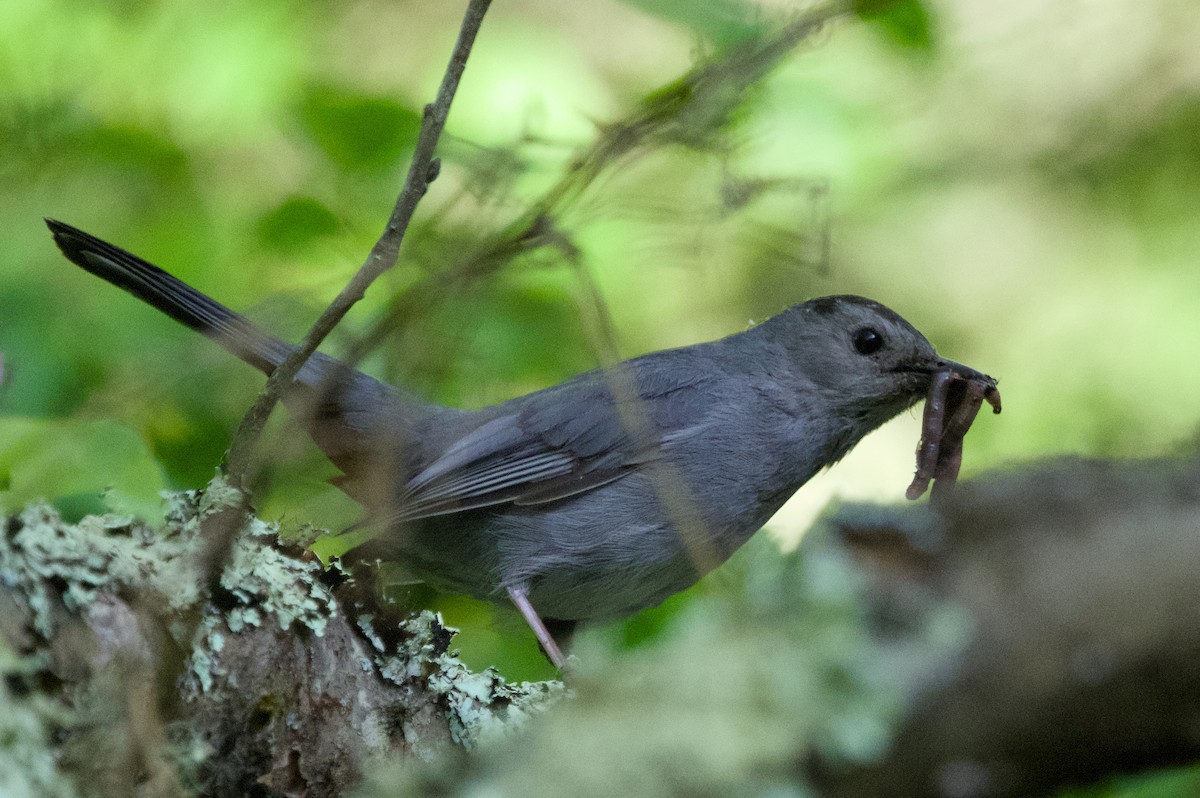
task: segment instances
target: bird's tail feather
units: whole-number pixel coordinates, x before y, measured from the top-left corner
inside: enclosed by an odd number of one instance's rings
[[[235,355],[269,375],[295,347],[264,332],[243,316],[139,257],[67,224],[47,218],[47,223],[60,250],[73,263],[132,294],[179,322],[215,340]]]

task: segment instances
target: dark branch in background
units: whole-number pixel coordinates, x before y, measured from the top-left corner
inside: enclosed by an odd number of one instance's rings
[[[406,180],[385,230],[356,274],[316,321],[304,338],[299,348],[282,363],[269,378],[263,392],[245,415],[232,442],[225,464],[227,474],[234,485],[245,485],[251,453],[283,389],[288,385],[325,338],[363,295],[373,281],[396,264],[400,247],[416,208],[431,182],[436,178],[440,165],[434,154],[471,49],[491,0],[470,0],[454,49],[435,100],[425,107],[420,131]]]
[[[513,221],[469,250],[466,255],[396,296],[383,316],[344,358],[353,365],[434,297],[470,286],[495,274],[514,258],[547,247],[561,251],[571,263],[574,247],[558,221],[601,175],[619,165],[674,144],[696,148],[711,146],[712,135],[728,125],[734,112],[743,104],[747,91],[773,69],[789,53],[829,23],[855,12],[855,4],[846,0],[836,0],[807,11],[769,37],[749,40],[717,61],[704,64],[646,96],[637,109],[625,119],[602,126],[596,140],[572,159],[564,174]],[[612,341],[598,341],[598,351],[612,352]]]
[[[1010,798],[1050,794],[1067,786],[1094,783],[1113,774],[1194,763],[1200,754],[1200,617],[1195,610],[1195,564],[1200,553],[1200,458],[1182,460],[1105,461],[1059,460],[967,483],[944,501],[941,513],[921,523],[921,509],[848,508],[830,523],[868,580],[867,603],[875,613],[881,646],[877,661],[895,663],[918,618],[937,608],[950,608],[963,623],[963,649],[914,661],[920,667],[895,667],[892,676],[909,699],[889,745],[872,763],[809,762],[821,795],[832,798],[887,795],[891,798]]]

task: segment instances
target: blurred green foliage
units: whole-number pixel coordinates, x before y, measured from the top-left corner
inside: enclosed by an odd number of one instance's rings
[[[1060,798],[1189,798],[1200,793],[1200,765],[1176,770],[1115,778],[1107,784],[1087,789],[1075,789],[1064,791]]]
[[[814,294],[865,293],[899,309],[948,355],[1000,376],[1006,414],[979,422],[969,437],[967,473],[1057,452],[1149,457],[1193,446],[1200,417],[1195,351],[1200,341],[1200,243],[1193,218],[1200,193],[1200,62],[1194,53],[1200,14],[1189,0],[1108,0],[1081,8],[1021,2],[863,4],[864,23],[835,24],[751,86],[711,100],[713,128],[694,112],[687,128],[602,162],[594,178],[554,209],[555,246],[505,254],[485,270],[463,270],[555,187],[611,122],[644,113],[699,58],[723,59],[772,32],[796,12],[790,6],[645,0],[590,4],[511,0],[490,11],[441,146],[443,173],[426,198],[400,260],[325,347],[344,354],[373,329],[387,330],[362,367],[448,403],[478,406],[546,385],[601,362],[612,347],[621,356],[721,336]],[[60,217],[147,257],[286,337],[296,338],[364,258],[396,199],[424,103],[432,98],[462,11],[456,4],[256,0],[245,2],[28,0],[0,5],[0,203],[6,242],[0,258],[0,347],[7,370],[0,394],[0,499],[10,508],[43,494],[80,513],[107,497],[121,510],[148,514],[163,487],[196,487],[208,479],[261,378],[205,341],[65,263],[54,249],[40,217]],[[311,521],[339,529],[356,520],[356,508],[323,482],[333,471],[279,418],[262,455],[260,510],[293,526]],[[910,469],[916,422],[909,417],[866,443],[812,495],[899,496]],[[458,640],[473,665],[501,662],[515,676],[547,675],[524,632],[519,656],[479,605],[446,599],[447,622],[468,627]],[[632,646],[659,620],[651,613],[616,635]],[[794,537],[801,525],[784,514],[775,526]]]
[[[879,2],[879,0],[860,0],[856,5],[859,17],[865,23],[875,27],[898,46],[914,53],[932,51],[935,43],[930,14],[925,5],[915,0],[905,0],[901,2]]]

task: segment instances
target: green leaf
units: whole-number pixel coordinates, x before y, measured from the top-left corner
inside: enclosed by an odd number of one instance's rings
[[[101,508],[100,499],[111,510],[152,520],[162,515],[160,492],[166,489],[164,475],[142,438],[134,431],[115,422],[106,420],[40,419],[12,417],[0,420],[0,504],[11,511],[39,498],[64,499],[63,511],[89,512]]]
[[[91,127],[81,132],[74,141],[74,145],[86,153],[95,162],[106,162],[126,170],[142,170],[148,175],[164,181],[186,178],[188,163],[188,154],[164,133],[129,124],[118,123]]]
[[[371,170],[386,167],[398,161],[406,149],[414,144],[420,128],[420,116],[411,109],[385,96],[373,96],[326,86],[311,88],[300,107],[301,118],[309,134],[315,142],[338,167],[350,170]]]
[[[918,0],[857,0],[856,12],[860,19],[878,32],[886,39],[901,49],[916,53],[932,54],[934,43],[931,18],[928,9]]]
[[[764,25],[756,10],[740,0],[711,0],[699,3],[694,0],[625,0],[626,4],[637,8],[667,21],[687,26],[722,51],[741,42],[763,33]]]
[[[333,212],[322,203],[314,198],[306,196],[292,196],[284,200],[281,204],[261,218],[257,226],[257,232],[264,245],[283,254],[304,252],[314,240],[334,234],[339,230],[339,223]]]

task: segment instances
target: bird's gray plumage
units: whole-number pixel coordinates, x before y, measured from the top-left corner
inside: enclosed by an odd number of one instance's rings
[[[300,413],[317,444],[345,474],[338,484],[367,507],[372,524],[384,530],[358,552],[359,557],[397,560],[442,588],[495,600],[518,589],[544,617],[571,620],[618,616],[652,605],[689,585],[736,550],[810,477],[842,457],[860,438],[922,397],[938,357],[923,335],[885,306],[856,296],[815,299],[723,340],[645,355],[476,412],[430,405],[317,353],[308,361],[285,400]],[[271,372],[294,347],[263,332],[241,316],[136,256],[62,223],[47,222],[67,258],[209,336],[262,371]],[[870,351],[874,339],[862,331],[872,330],[884,344]]]

